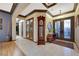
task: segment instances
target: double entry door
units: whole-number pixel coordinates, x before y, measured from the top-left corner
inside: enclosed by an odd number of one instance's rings
[[[70,41],[74,41],[74,22],[73,17],[69,17],[69,18],[60,19],[56,20],[53,21],[54,32],[56,35],[56,39],[65,40]]]

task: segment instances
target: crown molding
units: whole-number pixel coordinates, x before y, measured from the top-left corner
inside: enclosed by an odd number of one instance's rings
[[[49,6],[46,5],[46,3],[41,3],[47,8],[49,8],[56,5],[58,3],[53,3]]]
[[[47,10],[34,10],[32,11],[28,14],[24,16],[23,15],[19,15],[20,17],[24,17],[25,18],[30,15],[34,13],[35,12],[47,12]]]
[[[10,12],[4,10],[0,10],[0,11],[8,14],[12,14],[16,8],[18,4],[19,3],[13,3],[12,7]]]

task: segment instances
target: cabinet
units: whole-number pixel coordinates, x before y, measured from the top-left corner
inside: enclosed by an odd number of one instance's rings
[[[56,39],[56,35],[54,34],[48,34],[47,37],[47,42],[53,43],[52,42]]]

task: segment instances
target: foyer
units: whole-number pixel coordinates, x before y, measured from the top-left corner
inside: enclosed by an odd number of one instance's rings
[[[6,3],[2,4],[4,3],[0,4],[0,44],[1,42],[0,47],[0,54],[2,55],[6,55],[4,54],[8,55],[8,53],[8,51],[10,54],[12,56],[17,54],[15,53],[20,53],[16,55],[28,56],[78,56],[79,54],[79,35],[78,37],[79,31],[79,4],[77,3],[12,3],[8,4]],[[12,44],[12,46],[18,47],[18,52],[14,53],[12,52],[12,53],[10,52],[8,50],[10,49],[6,48],[5,48],[7,52],[5,53],[2,52],[2,50],[5,51],[3,47],[8,47],[6,46],[11,44],[8,44],[8,42],[11,42]],[[17,51],[17,49],[12,47],[12,49],[16,49],[15,50],[11,50],[11,51]],[[7,43],[7,45],[6,44],[4,43]],[[9,47],[11,46],[8,46]]]

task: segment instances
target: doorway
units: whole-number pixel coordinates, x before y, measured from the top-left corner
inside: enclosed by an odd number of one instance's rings
[[[34,40],[33,38],[34,36],[34,32],[33,34],[34,30],[34,18],[29,18],[31,19],[26,20],[26,38],[33,41]]]
[[[16,19],[16,35],[19,35],[19,21],[20,21],[17,17]]]
[[[74,17],[69,17],[67,18],[60,19],[56,20],[53,20],[54,33],[56,34],[56,39],[64,40],[68,41],[72,41],[73,43],[74,39],[74,19],[73,21]]]

